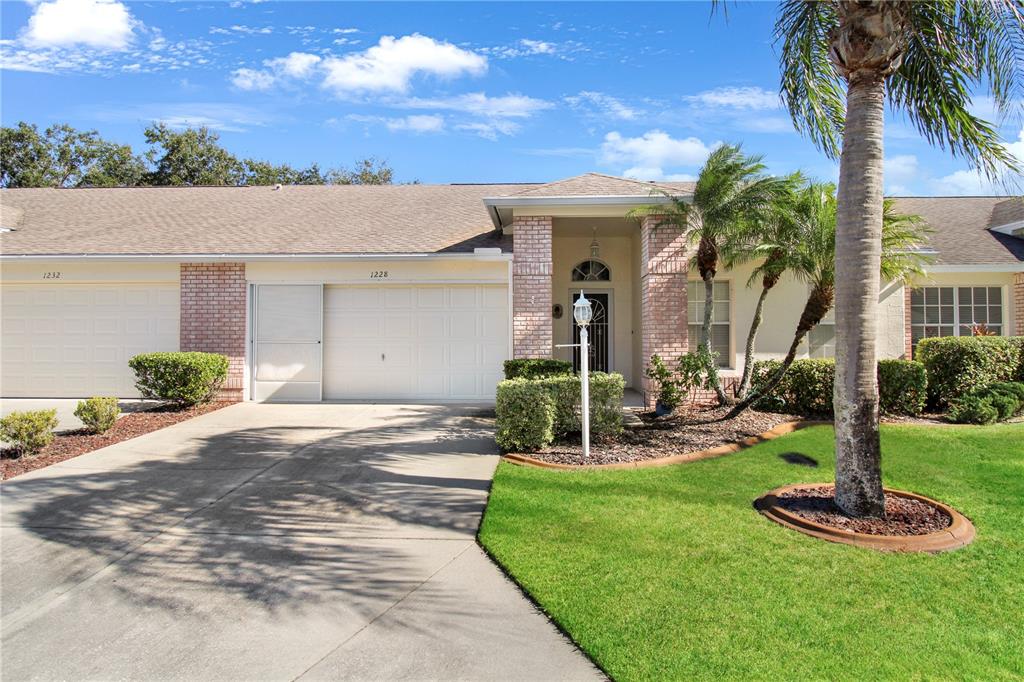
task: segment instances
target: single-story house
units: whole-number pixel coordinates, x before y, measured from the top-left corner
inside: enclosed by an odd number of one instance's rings
[[[491,400],[507,357],[573,357],[572,304],[582,289],[595,304],[592,368],[623,373],[628,387],[650,394],[643,368],[652,353],[671,357],[696,344],[704,291],[687,265],[688,248],[682,238],[650,217],[639,222],[626,218],[629,209],[654,202],[652,183],[592,173],[545,184],[39,189],[0,189],[0,309],[2,313],[2,397],[68,397],[136,394],[127,360],[136,353],[168,349],[222,352],[231,358],[226,393],[243,400]],[[896,282],[883,285],[878,308],[880,356],[907,357],[918,338],[969,333],[976,322],[1001,335],[1024,334],[1024,202],[1006,197],[916,197],[898,199],[898,210],[923,216],[933,231],[928,247],[936,254],[928,276],[909,289]],[[760,284],[747,285],[752,265],[720,273],[715,296],[713,345],[726,369],[737,372]],[[788,347],[807,292],[804,283],[787,278],[769,295],[757,357],[781,357]],[[804,356],[829,356],[833,350],[832,326],[827,320],[809,337]],[[684,196],[693,189],[689,183],[659,183],[656,187]]]

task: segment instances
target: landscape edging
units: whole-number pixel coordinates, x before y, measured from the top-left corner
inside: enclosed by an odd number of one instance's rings
[[[607,470],[658,467],[697,461],[728,455],[810,426],[831,425],[832,421],[810,420],[798,420],[782,423],[763,433],[734,442],[708,449],[654,459],[640,460],[632,462],[618,462],[602,464],[585,464],[577,465],[546,462],[523,454],[507,454],[502,456],[502,460],[517,465],[544,469],[565,470],[583,470],[598,469]]]

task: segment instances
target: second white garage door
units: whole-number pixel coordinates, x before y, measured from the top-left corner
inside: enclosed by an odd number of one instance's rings
[[[323,399],[458,399],[493,400],[496,385],[502,376],[502,363],[508,357],[509,335],[508,292],[505,285],[461,285],[405,286],[327,286],[324,291],[323,336]]]

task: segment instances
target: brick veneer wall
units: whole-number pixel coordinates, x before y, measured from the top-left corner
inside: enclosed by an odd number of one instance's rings
[[[1024,336],[1024,272],[1019,273],[1015,273],[1014,278],[1013,292],[1015,329],[1014,334],[1018,336]]]
[[[685,238],[678,229],[668,226],[657,227],[659,217],[649,216],[641,219],[641,261],[640,268],[641,304],[641,341],[642,369],[646,370],[651,355],[658,354],[670,365],[674,365],[678,358],[688,350],[687,284],[688,269]],[[652,406],[656,398],[653,382],[643,375],[642,385],[645,402]]]
[[[228,376],[218,397],[219,400],[240,401],[243,395],[246,327],[246,284],[244,263],[182,263],[180,267],[180,347],[182,351],[199,351],[221,353],[229,358]]]
[[[514,238],[513,273],[513,354],[515,358],[550,358],[552,354],[552,230],[553,222],[551,217],[515,217],[513,221]]]

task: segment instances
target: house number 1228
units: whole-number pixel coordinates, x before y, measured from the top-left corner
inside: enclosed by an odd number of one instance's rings
[[[388,271],[372,271],[370,275],[370,279],[379,279],[388,278]]]

